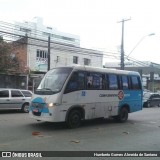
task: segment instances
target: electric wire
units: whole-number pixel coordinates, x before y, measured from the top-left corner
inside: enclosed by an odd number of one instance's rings
[[[73,46],[69,44],[59,43],[60,42],[51,41],[51,44],[54,44],[53,48],[51,45],[51,49],[57,49],[63,51],[75,52],[75,49],[77,49],[77,53],[80,53],[86,55],[95,56],[95,54],[89,52],[90,51],[96,51],[88,48],[88,53],[86,48],[76,47],[78,46]],[[10,30],[15,31],[23,32],[19,30],[14,27],[23,27],[25,26],[11,24],[6,22],[0,21],[0,27],[3,27],[1,28],[6,30],[4,31],[0,31],[1,35],[9,38],[26,38],[25,31],[23,34],[25,35],[19,34],[17,34],[9,32]],[[42,47],[47,49],[48,47],[48,45],[40,45],[37,43],[42,42],[43,42],[47,44],[48,42],[48,40],[44,40],[44,36],[41,35],[42,32],[43,34],[43,31],[37,30],[35,30],[36,32],[34,35],[43,37],[43,39],[31,37],[28,36],[26,37],[34,40],[34,43],[32,43],[16,42],[16,43],[29,45],[33,46]],[[120,54],[120,53],[115,52],[99,51],[104,53],[99,53],[105,58],[110,58],[119,60],[121,55]],[[146,63],[135,59],[131,57],[129,58],[125,55],[125,59],[126,57],[128,60],[136,63],[135,66],[137,63],[137,66],[141,65],[141,66],[145,67],[149,66]],[[83,51],[78,51],[78,49],[85,49],[85,53],[81,52]],[[8,42],[13,42],[13,40],[3,39],[6,40]],[[29,27],[25,27],[26,29],[30,29]],[[160,69],[157,65],[157,67],[153,66],[156,68]],[[59,46],[63,46],[64,48],[63,48]],[[66,46],[68,48],[65,48]],[[38,32],[39,34],[37,34]],[[98,57],[100,57],[99,55]],[[38,42],[35,42],[36,41]]]

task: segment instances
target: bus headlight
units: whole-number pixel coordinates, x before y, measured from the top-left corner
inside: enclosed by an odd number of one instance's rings
[[[54,107],[54,104],[52,103],[48,103],[47,106],[50,107]]]

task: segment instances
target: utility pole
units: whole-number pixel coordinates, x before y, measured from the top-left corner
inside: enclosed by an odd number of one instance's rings
[[[48,72],[50,69],[50,34],[48,37]]]
[[[118,22],[118,23],[122,23],[122,33],[121,46],[121,70],[124,70],[124,65],[125,67],[124,62],[124,22],[130,20],[131,20],[131,18],[129,19],[121,19],[123,20]]]

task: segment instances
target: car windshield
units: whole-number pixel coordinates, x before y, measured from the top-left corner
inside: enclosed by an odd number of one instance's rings
[[[73,68],[68,68],[62,67],[64,68],[59,68],[53,69],[47,72],[47,73],[43,79],[42,80],[39,86],[35,92],[37,94],[52,94],[60,92],[62,88],[65,81],[70,73],[71,73],[72,69]]]
[[[31,92],[27,91],[21,91],[25,97],[31,97],[32,96]]]

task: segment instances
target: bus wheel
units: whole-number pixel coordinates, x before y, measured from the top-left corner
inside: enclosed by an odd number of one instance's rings
[[[29,105],[30,104],[27,103],[23,104],[21,111],[22,109],[22,112],[27,113],[29,112]]]
[[[128,119],[128,111],[126,107],[125,107],[121,108],[121,109],[118,116],[115,117],[115,118],[117,121],[122,123],[127,121]]]
[[[70,128],[76,128],[80,126],[81,122],[81,114],[78,110],[74,110],[70,112],[68,117],[67,120],[67,126]]]

